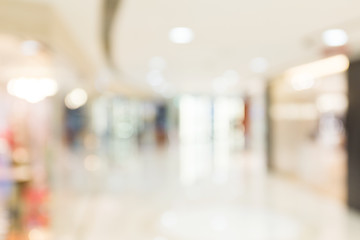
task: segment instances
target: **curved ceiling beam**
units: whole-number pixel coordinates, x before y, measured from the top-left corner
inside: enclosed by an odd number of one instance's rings
[[[102,38],[104,50],[107,60],[110,66],[114,66],[114,64],[112,58],[111,36],[112,29],[117,12],[117,11],[122,0],[103,0],[102,24]]]

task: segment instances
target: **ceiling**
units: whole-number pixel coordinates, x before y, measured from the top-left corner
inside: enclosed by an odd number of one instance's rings
[[[33,41],[25,41],[22,39],[9,35],[4,34],[0,34],[0,67],[2,70],[0,73],[0,83],[7,83],[11,78],[15,78],[27,76],[40,77],[53,77],[54,74],[51,55],[46,47],[37,43]]]
[[[124,0],[114,26],[112,39],[114,52],[114,61],[127,80],[139,85],[150,88],[146,80],[149,70],[149,60],[155,56],[162,56],[166,61],[166,67],[163,73],[166,83],[178,92],[205,93],[213,93],[213,80],[229,69],[236,70],[240,76],[240,81],[236,86],[230,87],[232,92],[240,91],[250,82],[260,78],[267,78],[279,73],[289,67],[322,57],[323,46],[321,42],[321,33],[325,30],[331,28],[342,28],[347,31],[350,38],[349,47],[353,53],[358,51],[357,43],[360,39],[360,2],[355,0],[304,0],[300,1],[276,0],[255,0],[251,1],[227,0],[186,0],[178,1],[156,0]],[[175,27],[190,27],[194,32],[194,41],[188,44],[173,44],[168,37],[169,31]],[[250,61],[257,57],[265,57],[270,65],[267,73],[257,74],[253,73],[250,68]]]

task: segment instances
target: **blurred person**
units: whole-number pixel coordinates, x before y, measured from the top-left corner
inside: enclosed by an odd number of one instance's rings
[[[251,118],[250,114],[251,110],[251,102],[250,97],[246,97],[244,100],[244,116],[243,123],[245,142],[245,150],[249,150],[251,146],[251,132],[250,134],[251,126]]]
[[[66,108],[65,117],[65,140],[68,145],[74,148],[78,148],[80,140],[81,134],[83,131],[85,127],[85,117],[84,112],[82,108],[71,110],[73,109],[70,109]]]
[[[167,124],[167,109],[165,105],[159,105],[157,108],[156,118],[155,122],[156,130],[156,139],[157,145],[161,147],[165,145],[168,141]]]

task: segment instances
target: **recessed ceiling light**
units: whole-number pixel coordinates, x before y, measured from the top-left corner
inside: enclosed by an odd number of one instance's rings
[[[268,62],[265,58],[261,57],[256,57],[258,58],[255,58],[251,61],[250,66],[251,70],[256,73],[261,73],[265,72],[268,68]]]
[[[348,36],[346,32],[344,30],[340,29],[331,29],[324,32],[323,31],[322,37],[323,41],[327,46],[334,47],[341,46],[345,45],[348,41]]]
[[[194,38],[194,34],[192,30],[192,29],[184,27],[177,27],[172,29],[171,29],[169,33],[169,38],[173,43],[180,44],[186,44],[191,42]]]

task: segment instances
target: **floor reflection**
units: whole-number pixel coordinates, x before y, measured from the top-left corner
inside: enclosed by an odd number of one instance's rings
[[[165,240],[215,240],[219,239],[280,240],[306,240],[310,239],[323,240],[356,240],[359,233],[360,216],[347,210],[343,204],[315,192],[300,184],[266,172],[264,159],[259,154],[230,147],[226,144],[195,143],[182,143],[178,145],[170,145],[166,148],[147,147],[113,148],[123,151],[117,160],[104,157],[96,158],[86,155],[79,164],[72,165],[72,175],[81,175],[82,192],[72,191],[65,186],[58,189],[54,196],[53,213],[54,240],[97,239]],[[94,170],[94,165],[99,159],[103,160],[103,167]]]

